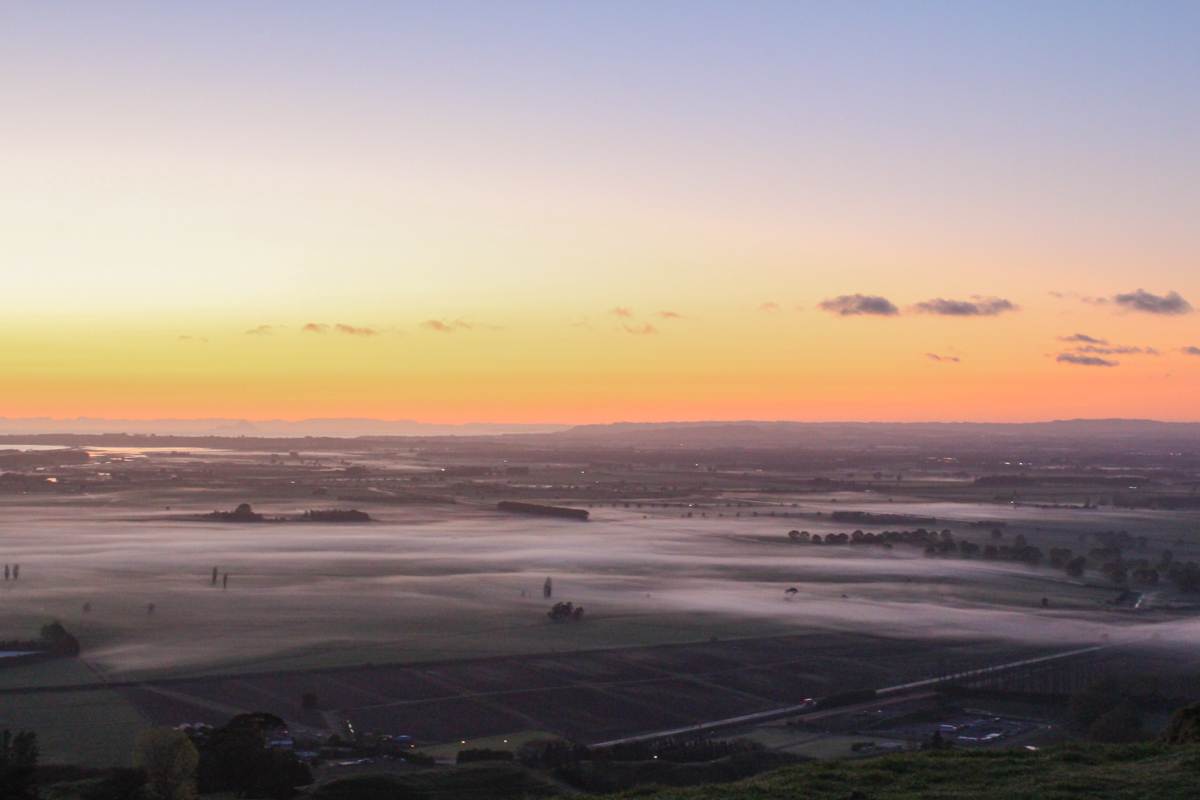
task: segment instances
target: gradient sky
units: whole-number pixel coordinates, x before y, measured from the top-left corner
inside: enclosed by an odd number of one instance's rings
[[[210,417],[287,418],[360,416],[438,421],[574,422],[721,418],[1020,420],[1089,415],[1200,419],[1200,310],[1200,201],[1200,4],[1193,2],[497,2],[207,2],[5,3],[0,13],[0,416]],[[838,314],[837,309],[888,308],[838,296],[884,297],[897,314]]]

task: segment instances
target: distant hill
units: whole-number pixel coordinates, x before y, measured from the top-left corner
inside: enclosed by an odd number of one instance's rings
[[[206,436],[216,440],[358,439],[366,443],[396,439],[504,439],[505,443],[549,448],[592,447],[673,449],[895,448],[951,444],[1016,442],[1070,446],[1081,444],[1127,448],[1144,443],[1161,447],[1200,446],[1200,423],[1126,419],[1082,419],[1021,423],[935,422],[899,423],[877,422],[721,421],[592,424],[573,426],[540,424],[467,423],[456,425],[400,420],[346,419],[272,420],[251,421],[230,419],[159,420],[0,418],[0,445],[38,442],[39,435],[62,445],[97,442],[102,435],[124,445],[114,437],[175,437],[180,445],[201,446]]]
[[[651,423],[623,423],[578,426],[536,438],[549,442],[589,445],[713,448],[738,447],[766,448],[836,446],[899,446],[945,442],[1021,440],[1027,442],[1151,442],[1200,443],[1200,423],[1117,419],[1077,419],[1026,423],[926,422],[910,423],[860,422],[732,421]]]

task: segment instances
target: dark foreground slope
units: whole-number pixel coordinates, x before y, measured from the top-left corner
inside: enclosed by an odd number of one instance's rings
[[[1170,746],[1155,743],[1119,746],[1071,745],[1040,751],[928,752],[855,761],[816,762],[782,769],[738,783],[652,791],[639,790],[622,796],[647,800],[849,800],[926,800],[970,798],[977,800],[1135,800],[1197,797],[1200,790],[1200,745]]]

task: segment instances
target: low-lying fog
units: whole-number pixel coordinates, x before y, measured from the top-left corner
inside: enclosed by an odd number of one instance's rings
[[[110,673],[276,667],[423,659],[707,639],[829,628],[903,636],[981,636],[1066,646],[1098,642],[1104,634],[1145,636],[1153,627],[1176,639],[1198,630],[1189,622],[1134,627],[1135,619],[1103,608],[1116,592],[1072,583],[1059,572],[990,562],[923,558],[920,549],[797,545],[787,540],[788,519],[683,519],[604,509],[588,524],[448,508],[441,518],[407,519],[400,513],[378,512],[381,521],[365,525],[287,524],[227,524],[129,519],[129,512],[63,507],[52,509],[8,507],[0,524],[0,562],[21,565],[19,580],[0,583],[0,639],[25,636],[53,617],[81,636],[89,662]],[[554,598],[585,606],[584,622],[555,625],[546,619],[542,583],[553,578]],[[209,583],[213,566],[230,575],[227,589]]]

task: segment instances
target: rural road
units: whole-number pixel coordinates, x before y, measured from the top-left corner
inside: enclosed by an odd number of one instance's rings
[[[720,719],[698,724],[631,736],[592,744],[591,748],[603,748],[648,741],[675,736],[744,725],[786,717],[796,716],[812,722],[833,714],[843,714],[858,707],[877,707],[911,699],[912,694],[922,689],[930,689],[951,680],[995,674],[1018,668],[1056,661],[1105,650],[1109,645],[1097,645],[1053,654],[990,666],[882,688],[876,690],[876,697],[867,702],[828,709],[815,709],[815,702],[786,706],[755,713]]]

